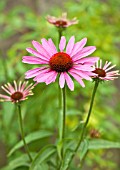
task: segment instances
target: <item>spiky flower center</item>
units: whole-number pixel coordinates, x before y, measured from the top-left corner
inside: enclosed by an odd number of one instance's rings
[[[92,72],[98,74],[99,77],[105,77],[106,76],[106,72],[102,69],[101,68],[97,68]]]
[[[17,91],[18,92],[13,93],[11,96],[12,99],[16,101],[22,99],[23,98],[23,94],[21,92]]]
[[[50,58],[50,59],[49,63],[52,70],[54,70],[58,72],[65,72],[69,70],[71,67],[72,69],[73,63],[73,62],[70,56],[67,54],[63,52],[59,52],[55,54]]]
[[[65,27],[67,24],[67,22],[62,20],[59,20],[54,23],[56,26],[62,27]]]

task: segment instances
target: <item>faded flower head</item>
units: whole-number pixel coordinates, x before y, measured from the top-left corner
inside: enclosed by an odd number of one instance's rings
[[[48,22],[56,26],[56,27],[65,28],[78,23],[78,20],[76,18],[70,19],[72,20],[67,19],[67,13],[62,13],[62,16],[57,18],[57,17],[52,16],[48,15],[46,18]]]
[[[24,82],[26,81],[22,82],[20,81],[18,85],[16,82],[17,81],[14,81],[14,85],[12,85],[9,83],[8,83],[1,87],[8,95],[6,95],[0,94],[0,100],[3,101],[10,101],[14,103],[17,103],[21,101],[26,100],[29,95],[33,95],[32,90],[34,87],[32,83],[28,85],[27,86],[28,82],[29,81]]]
[[[101,136],[100,130],[99,132],[97,129],[91,129],[90,132],[90,137],[93,138],[100,138]]]
[[[37,82],[37,83],[44,82],[48,85],[56,80],[57,76],[59,76],[59,82],[60,88],[63,88],[66,82],[70,90],[74,91],[74,84],[72,79],[71,76],[83,87],[85,87],[84,83],[81,79],[91,80],[92,71],[95,69],[92,67],[99,58],[97,57],[85,57],[92,53],[96,50],[96,46],[92,46],[84,47],[87,41],[87,38],[85,38],[80,41],[76,43],[75,42],[75,38],[73,35],[70,39],[67,45],[66,44],[66,39],[63,35],[60,40],[59,47],[60,51],[58,52],[52,40],[53,39],[48,39],[48,42],[45,38],[41,40],[42,44],[41,44],[36,41],[32,41],[33,46],[36,50],[32,49],[34,48],[29,48],[25,49],[30,53],[34,55],[32,56],[24,56],[23,58],[23,62],[25,63],[32,64],[36,64],[41,65],[37,68],[35,68],[26,72],[26,79],[33,78],[34,76],[33,80]]]
[[[109,70],[113,69],[116,65],[109,66],[111,65],[111,62],[106,61],[104,66],[102,68],[102,60],[98,60],[100,61],[97,61],[94,67],[94,69],[93,73],[94,73],[96,74],[92,77],[94,78],[98,78],[96,79],[108,81],[109,80],[113,80],[119,77],[118,76],[119,74],[120,76],[119,71],[120,70],[112,71]]]

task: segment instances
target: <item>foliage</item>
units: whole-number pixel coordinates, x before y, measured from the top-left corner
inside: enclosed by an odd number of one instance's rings
[[[22,104],[22,112],[24,119],[25,126],[26,140],[28,137],[28,141],[30,149],[33,154],[34,161],[31,166],[26,155],[20,155],[24,152],[22,148],[24,144],[20,141],[20,137],[17,116],[17,111],[14,105],[10,103],[0,103],[0,140],[5,142],[7,153],[10,153],[8,159],[8,165],[1,170],[18,170],[22,167],[23,170],[41,170],[48,170],[48,165],[51,170],[56,168],[56,164],[53,160],[58,159],[57,155],[59,142],[58,139],[59,134],[58,130],[59,120],[57,94],[58,89],[57,82],[48,86],[41,84],[37,85],[34,90],[34,95]],[[34,67],[21,63],[22,56],[27,55],[26,48],[31,46],[31,41],[34,40],[40,41],[40,39],[44,37],[48,38],[51,37],[57,46],[58,42],[58,36],[57,29],[48,23],[45,18],[47,14],[43,15],[39,15],[33,12],[29,7],[23,6],[17,6],[5,13],[6,1],[2,1],[0,5],[0,10],[1,14],[0,19],[0,23],[2,26],[0,34],[1,39],[0,43],[9,41],[11,45],[7,45],[3,48],[1,46],[0,73],[0,81],[1,85],[5,82],[11,81],[15,79],[19,80],[23,80],[25,71]],[[68,17],[71,18],[75,16],[79,20],[78,24],[70,27],[64,31],[64,35],[69,39],[71,35],[75,35],[76,41],[86,37],[88,38],[88,45],[95,45],[97,49],[93,56],[100,56],[104,61],[107,60],[111,61],[119,66],[120,62],[119,56],[120,54],[120,30],[120,13],[119,8],[120,4],[120,0],[108,1],[80,0],[82,1],[67,1],[65,4],[65,9],[68,13]],[[116,142],[120,140],[119,130],[118,126],[120,125],[119,84],[118,79],[117,81],[102,83],[97,92],[93,110],[89,125],[86,132],[88,140],[83,142],[79,150],[75,159],[84,158],[88,154],[86,163],[90,168],[95,164],[90,162],[90,158],[91,154],[93,159],[97,165],[96,170],[103,167],[107,170],[118,170],[120,165],[111,165],[111,160],[105,167],[103,159],[101,160],[100,156],[108,152],[100,149],[117,148],[120,148],[120,143]],[[68,158],[73,154],[73,152],[75,141],[71,140],[72,138],[77,140],[78,136],[80,136],[80,131],[89,108],[89,105],[93,83],[85,81],[86,86],[84,90],[75,82],[75,92],[70,92],[67,88],[67,119],[66,124],[67,128],[65,160],[62,170],[66,170]],[[100,131],[102,139],[92,140],[91,141],[89,133],[92,128],[98,129]],[[51,14],[57,16],[61,14],[62,10],[58,8],[51,9]],[[98,148],[98,153],[96,158],[96,151],[93,150]],[[112,150],[110,149],[110,154],[113,156]],[[73,169],[75,162],[70,167]],[[79,165],[77,165],[76,170],[79,169]],[[49,142],[49,146],[45,147]],[[69,146],[71,146],[71,150],[69,150]],[[54,143],[54,146],[50,145]],[[99,166],[99,160],[101,163]]]

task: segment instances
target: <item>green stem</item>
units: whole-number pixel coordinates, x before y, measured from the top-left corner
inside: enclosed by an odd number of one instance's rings
[[[62,90],[62,102],[63,112],[62,119],[63,117],[62,122],[62,143],[61,156],[61,157],[63,161],[64,147],[64,142],[65,134],[65,130],[66,116],[66,99],[65,86],[64,87]]]
[[[95,84],[93,91],[90,105],[87,118],[86,119],[85,123],[83,127],[81,135],[78,143],[74,151],[74,153],[71,158],[68,164],[68,168],[71,162],[74,157],[75,153],[77,152],[82,141],[84,137],[85,133],[86,127],[89,121],[92,109],[94,100],[98,85],[99,85],[99,80],[97,80],[96,79]]]
[[[30,160],[30,162],[32,162],[32,158],[30,154],[28,146],[25,140],[25,136],[24,138],[25,135],[24,134],[23,125],[21,111],[21,105],[19,104],[17,104],[19,116],[19,120],[21,132],[21,136],[23,141],[26,152],[27,153]]]
[[[60,28],[58,30],[59,37],[58,38],[58,49],[59,51],[59,47],[60,39],[61,39],[63,30]]]

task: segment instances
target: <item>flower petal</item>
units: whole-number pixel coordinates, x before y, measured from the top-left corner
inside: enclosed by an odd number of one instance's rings
[[[66,38],[63,36],[62,36],[60,41],[59,46],[60,51],[63,51],[65,47],[66,43]]]
[[[50,54],[45,55],[45,54],[44,52],[43,55],[40,53],[31,48],[26,48],[27,51],[32,54],[35,55],[35,56],[40,58],[43,59],[44,54],[45,56],[49,56],[49,57],[45,57],[47,58],[50,58],[50,56],[48,55]],[[47,61],[49,60],[47,59],[46,59]]]
[[[23,63],[34,64],[48,64],[48,61],[46,61],[37,57],[33,56],[23,56],[22,61]]]
[[[52,70],[53,74],[46,80],[46,85],[51,84],[49,83],[55,82],[56,78],[58,74],[57,72],[53,71]]]
[[[57,50],[51,38],[47,40],[49,41],[48,42],[51,47],[53,50],[54,54],[57,53]]]
[[[46,51],[39,42],[33,40],[32,42],[33,46],[34,46],[41,56],[39,57],[47,61],[49,61],[49,57],[47,56],[49,56],[47,52]]]
[[[79,60],[81,64],[82,62],[82,64],[85,63],[89,63],[87,62],[93,63],[93,64],[99,60],[99,57],[86,57],[88,58],[83,58]]]
[[[89,47],[85,47],[80,51],[72,57],[73,61],[79,60],[79,59],[87,56],[94,52],[96,49],[96,47],[94,46],[87,46]]]
[[[54,49],[50,47],[49,43],[48,42],[44,37],[42,40],[41,38],[42,45],[43,47],[47,52],[51,57],[54,53]]]
[[[95,68],[91,67],[91,65],[84,64],[86,65],[74,65],[73,68],[74,69],[85,71],[93,71],[94,69]]]
[[[73,56],[82,49],[85,45],[87,41],[87,38],[83,38],[80,42],[78,42],[75,44],[73,49],[70,55],[71,55],[71,58]]]
[[[51,69],[47,68],[45,69],[44,69],[38,72],[40,73],[34,78],[34,81],[36,81],[46,74],[47,73],[51,71],[49,70]]]
[[[83,87],[85,87],[85,86],[84,82],[83,82],[81,77],[76,74],[71,72],[70,70],[69,72],[74,78],[75,80],[76,78],[76,82],[77,80],[79,84]]]
[[[54,72],[51,71],[47,72],[43,74],[41,74],[41,76],[35,78],[34,81],[36,81],[40,83],[41,82],[46,82],[47,80],[53,73]]]
[[[74,46],[75,38],[76,37],[72,36],[69,41],[66,48],[66,52],[67,54],[71,54],[72,51]]]
[[[59,82],[60,88],[63,88],[65,83],[65,80],[64,73],[61,73],[60,75]]]
[[[87,72],[79,70],[73,69],[71,69],[70,72],[74,73],[80,76],[80,77],[90,81],[92,81],[92,79],[87,73]]]
[[[74,84],[72,80],[69,75],[65,72],[63,73],[67,84],[70,90],[73,91],[74,89]]]

